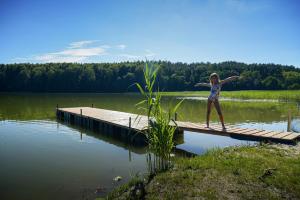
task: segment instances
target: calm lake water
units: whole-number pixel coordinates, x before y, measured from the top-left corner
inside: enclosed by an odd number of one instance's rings
[[[0,160],[1,164],[0,177],[0,199],[92,199],[103,196],[117,186],[126,182],[133,176],[147,172],[146,153],[146,147],[136,147],[106,136],[57,121],[55,117],[55,108],[57,103],[61,107],[93,106],[101,108],[135,113],[139,113],[134,105],[140,100],[140,96],[133,94],[7,94],[1,93],[0,98]],[[226,123],[246,127],[271,130],[287,130],[287,113],[290,108],[294,114],[299,112],[296,103],[263,102],[221,101]],[[234,139],[228,137],[186,132],[176,140],[178,152],[190,152],[200,154],[211,148],[252,144],[254,142]],[[179,110],[179,120],[205,123],[206,101],[195,98],[187,98]],[[179,101],[176,97],[163,98],[164,106],[167,107]],[[120,176],[124,179],[117,183],[112,180],[115,176]],[[218,119],[214,110],[211,120],[217,123]],[[95,192],[98,187],[98,193]]]

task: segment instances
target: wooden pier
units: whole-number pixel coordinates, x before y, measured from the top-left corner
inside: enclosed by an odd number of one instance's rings
[[[56,115],[58,119],[87,128],[104,133],[117,138],[122,139],[122,141],[139,145],[145,145],[146,141],[146,136],[142,132],[146,129],[147,118],[144,116],[139,117],[138,115],[129,113],[115,111],[95,108],[87,107],[77,107],[73,108],[56,108]]]
[[[77,107],[73,108],[57,108],[57,118],[71,123],[72,124],[77,124],[89,128],[102,131],[112,135],[117,134],[117,137],[127,140],[131,139],[133,143],[145,143],[146,139],[145,135],[140,133],[147,130],[147,118],[146,116],[123,112],[102,109],[87,107]],[[229,136],[234,138],[264,141],[269,141],[287,143],[296,143],[297,139],[300,138],[300,134],[292,132],[284,132],[263,130],[246,128],[241,128],[232,126],[228,126],[226,130],[222,130],[222,126],[212,124],[210,128],[206,128],[206,125],[202,124],[189,122],[175,121],[177,128],[178,126],[177,132],[183,132],[184,130],[188,130],[194,132],[204,133],[218,135]],[[173,121],[169,126],[175,126]]]

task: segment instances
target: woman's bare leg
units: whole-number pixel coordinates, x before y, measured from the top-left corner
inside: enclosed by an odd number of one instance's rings
[[[223,129],[225,129],[224,119],[222,113],[220,105],[218,100],[217,98],[214,102],[215,107],[219,116],[219,118],[221,122]]]
[[[207,106],[206,122],[207,127],[209,127],[209,123],[210,115],[211,111],[212,101],[208,99]]]

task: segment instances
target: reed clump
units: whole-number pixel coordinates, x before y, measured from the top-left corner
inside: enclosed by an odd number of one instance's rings
[[[157,76],[159,69],[159,67],[153,64],[146,62],[145,67],[143,71],[144,77],[145,82],[143,87],[140,83],[135,83],[143,97],[145,98],[137,104],[138,108],[144,110],[142,111],[147,113],[148,123],[148,127],[146,135],[149,147],[149,154],[147,155],[147,159],[150,173],[162,170],[166,170],[170,165],[170,154],[174,146],[173,137],[177,127],[175,122],[172,118],[180,105],[181,105],[182,101],[178,103],[173,107],[166,110],[162,108],[161,101],[162,96],[159,90],[159,87],[156,83]],[[175,124],[175,126],[170,126],[171,123]]]

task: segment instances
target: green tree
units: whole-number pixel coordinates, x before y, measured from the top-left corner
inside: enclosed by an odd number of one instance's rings
[[[267,89],[281,89],[281,82],[279,80],[272,76],[269,76],[262,81],[263,86]]]

